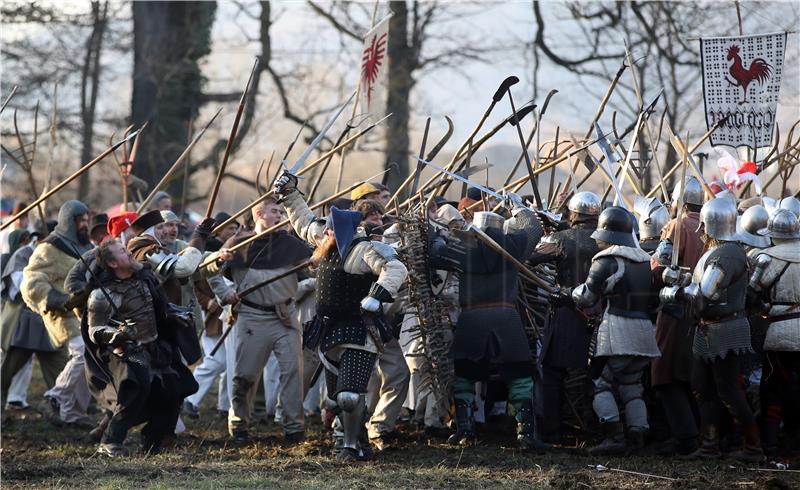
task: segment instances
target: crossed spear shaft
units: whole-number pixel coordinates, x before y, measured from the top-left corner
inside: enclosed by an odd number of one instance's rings
[[[373,129],[391,115],[391,113],[375,123],[374,123],[336,145],[318,158],[297,172],[296,176],[301,176],[308,172],[318,165],[324,162],[331,156],[337,152]],[[237,219],[255,206],[274,195],[274,190],[270,190],[240,210],[223,223],[216,225],[212,232],[216,233]],[[338,194],[333,198],[340,197],[344,192]],[[330,202],[331,197],[324,201],[324,203]],[[348,192],[356,186],[347,189]]]

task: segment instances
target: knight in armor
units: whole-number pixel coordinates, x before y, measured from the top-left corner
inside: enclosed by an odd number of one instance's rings
[[[643,198],[635,196],[634,211],[638,218],[639,247],[652,256],[660,242],[662,231],[669,220],[669,213],[666,207],[655,197],[647,198]]]
[[[544,333],[540,359],[542,378],[537,387],[537,398],[541,404],[541,416],[537,425],[540,437],[546,442],[560,440],[561,411],[564,395],[564,382],[569,370],[586,369],[591,331],[587,318],[567,296],[564,300],[555,304]],[[596,242],[591,236],[597,227],[597,220],[601,210],[600,198],[592,192],[578,192],[567,202],[569,228],[555,232],[541,240],[530,263],[551,262],[557,264],[558,283],[561,288],[571,289],[586,281],[592,259],[599,250]]]
[[[145,422],[142,432],[142,446],[145,453],[159,452],[175,428],[182,398],[194,392],[197,388],[191,373],[181,360],[182,353],[175,332],[180,329],[191,330],[191,313],[169,304],[150,269],[133,259],[130,252],[117,240],[111,239],[101,245],[97,253],[97,261],[102,270],[99,287],[90,294],[82,326],[82,334],[87,346],[86,374],[92,394],[100,406],[113,414],[104,432],[98,450],[99,454],[111,457],[123,456],[128,452],[123,444],[129,429]]]
[[[382,314],[382,303],[393,302],[408,273],[393,248],[380,242],[370,241],[359,227],[363,217],[359,212],[341,210],[332,206],[328,219],[319,219],[310,210],[297,189],[297,177],[285,171],[275,183],[275,191],[285,205],[292,226],[299,237],[316,247],[311,260],[316,269],[316,288],[317,314],[304,333],[304,347],[317,350],[325,371],[328,396],[340,408],[344,434],[343,446],[336,458],[344,462],[369,458],[369,442],[360,439],[365,433],[365,394],[377,357],[384,343],[392,339],[392,333]]]
[[[459,273],[459,302],[461,309],[456,328],[452,349],[455,371],[454,392],[456,410],[456,432],[447,440],[452,444],[469,445],[476,441],[474,413],[475,382],[487,380],[491,368],[495,367],[508,388],[507,401],[514,406],[516,413],[518,443],[522,449],[543,450],[550,447],[536,438],[533,401],[533,357],[516,304],[518,297],[518,272],[514,264],[484,242],[467,235],[458,248],[442,239],[434,242],[430,252],[432,264],[439,269],[456,269]],[[518,261],[523,262],[530,257],[543,234],[543,228],[534,211],[525,207],[518,195],[508,194],[513,203],[512,217],[506,224],[500,215],[487,211],[475,212],[471,226],[484,233]]]
[[[309,258],[310,252],[306,244],[284,230],[276,230],[231,254],[229,249],[282,221],[286,217],[283,208],[273,200],[267,199],[251,210],[256,229],[230,237],[219,252],[211,255],[225,260],[212,262],[207,269],[210,274],[224,274],[231,282],[212,282],[215,295],[220,298],[234,298],[236,317],[233,327],[235,331],[235,348],[230,409],[228,415],[228,430],[237,445],[249,442],[248,429],[259,380],[270,355],[274,353],[280,368],[280,399],[283,412],[282,419],[285,441],[294,445],[304,440],[303,385],[303,374],[301,328],[296,318],[294,299],[298,288],[298,274],[291,274],[257,289],[245,297],[236,298],[236,292],[283,274]]]
[[[643,447],[645,434],[649,427],[646,407],[643,398],[642,374],[650,360],[660,355],[654,336],[654,327],[650,319],[650,312],[656,305],[656,297],[653,293],[650,268],[650,256],[639,247],[633,235],[633,215],[621,207],[609,207],[600,214],[596,231],[590,236],[596,240],[600,251],[593,257],[586,281],[572,290],[572,298],[578,307],[591,308],[604,299],[608,302],[597,332],[593,355],[594,373],[599,375],[594,380],[593,408],[603,426],[606,437],[600,444],[589,449],[590,454],[615,454]],[[615,384],[624,407],[629,443],[626,439],[617,404],[612,388]]]
[[[656,318],[656,341],[662,356],[652,360],[650,373],[651,385],[664,410],[671,437],[658,451],[663,455],[679,454],[684,455],[692,453],[697,447],[698,426],[695,415],[695,406],[690,384],[692,359],[691,346],[692,333],[695,323],[694,313],[683,304],[669,304],[660,309]],[[699,214],[704,200],[704,190],[696,178],[690,177],[685,184],[682,209],[677,209],[680,199],[681,185],[676,185],[672,197],[672,207],[676,217],[661,227],[659,245],[651,261],[652,276],[655,289],[660,289],[664,286],[673,284],[676,276],[681,276],[670,269],[673,254],[677,254],[677,271],[692,271],[703,253],[703,243],[699,232],[700,222]],[[681,212],[681,219],[676,218]]]
[[[798,398],[796,381],[800,374],[800,222],[789,209],[779,209],[769,219],[766,230],[762,230],[772,241],[774,245],[758,252],[755,258],[749,283],[750,288],[769,305],[764,319],[768,326],[764,346],[760,399],[764,421],[762,436],[763,450],[769,456],[776,456],[778,452],[778,432],[787,400]]]
[[[691,278],[691,283],[686,286],[677,284],[661,290],[662,303],[673,303],[678,299],[687,300],[698,314],[700,319],[693,341],[693,359],[691,386],[700,410],[702,439],[700,448],[688,457],[695,459],[715,459],[721,457],[718,431],[721,409],[725,407],[745,435],[745,448],[731,455],[738,460],[760,462],[763,458],[758,427],[739,380],[740,357],[753,353],[749,324],[745,307],[748,281],[748,267],[747,256],[736,232],[737,207],[728,198],[715,198],[702,205],[701,219],[704,230],[705,252],[698,261]]]

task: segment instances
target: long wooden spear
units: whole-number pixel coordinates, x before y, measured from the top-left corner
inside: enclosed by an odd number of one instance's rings
[[[228,139],[222,161],[209,197],[205,218],[210,218],[218,195],[219,190],[235,140],[241,118],[244,110],[246,99],[256,72],[259,66],[260,61],[259,57],[256,57],[251,72],[244,90],[240,99],[233,125]]]
[[[75,179],[87,171],[105,158],[120,146],[135,136],[139,132],[133,132],[125,139],[108,148],[93,160],[87,163],[74,173],[45,193],[9,220],[0,226],[0,231],[4,230],[21,217],[56,193]]]
[[[156,194],[170,178],[173,174],[180,166],[183,161],[188,157],[192,149],[221,112],[223,108],[219,108],[218,110],[205,126],[197,134],[191,142],[173,164],[167,172],[153,189],[149,195],[142,201],[136,211],[138,215],[143,211]]]
[[[388,114],[387,116],[358,132],[332,148],[312,162],[298,171],[296,176],[301,176],[328,159],[329,156],[334,154],[373,129],[386,119],[392,115]],[[215,226],[212,232],[212,234],[217,232],[260,203],[274,195],[274,190],[270,189],[269,191],[241,209],[230,218],[224,222]],[[275,176],[279,175],[278,171]]]
[[[3,114],[2,113],[10,101],[14,96],[18,90],[18,86],[14,85],[10,93],[0,108],[0,114]]]

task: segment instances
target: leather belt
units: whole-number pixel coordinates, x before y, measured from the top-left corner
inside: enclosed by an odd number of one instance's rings
[[[267,306],[256,303],[250,301],[245,298],[241,298],[240,301],[242,304],[254,309],[256,309],[265,312],[274,313],[276,310],[276,305],[271,305]],[[283,304],[287,305],[291,303],[293,299],[287,299]]]
[[[466,311],[482,309],[493,308],[516,308],[515,304],[507,302],[488,302],[486,303],[482,303],[466,306],[462,306],[462,311]]]
[[[796,319],[800,318],[800,312],[794,312],[796,313],[791,313],[779,315],[764,317],[769,323],[774,323],[792,319]]]
[[[710,319],[701,319],[698,325],[702,326],[721,323],[740,318],[745,316],[745,311],[740,311],[727,316]]]

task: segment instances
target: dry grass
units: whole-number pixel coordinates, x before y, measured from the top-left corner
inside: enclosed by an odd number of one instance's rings
[[[95,446],[84,432],[76,429],[56,429],[31,410],[7,413],[2,428],[2,488],[189,488],[195,490],[210,488],[501,488],[695,488],[705,490],[719,488],[761,489],[770,488],[800,488],[800,474],[750,471],[747,467],[735,468],[726,462],[692,463],[646,455],[623,458],[591,458],[576,450],[539,456],[504,447],[512,441],[509,421],[485,428],[482,445],[468,449],[452,448],[417,431],[404,431],[405,438],[398,449],[380,454],[374,462],[343,465],[331,460],[331,443],[316,419],[310,422],[308,442],[291,448],[281,446],[281,428],[272,423],[258,425],[253,432],[255,444],[244,448],[230,447],[225,436],[225,422],[206,411],[199,421],[187,421],[188,431],[177,438],[176,446],[168,453],[156,456],[135,455],[129,458],[111,461],[93,456]],[[593,467],[597,464],[671,478],[675,481],[608,471],[600,472]],[[33,389],[30,400],[38,400],[42,390]],[[210,394],[207,403],[216,398]],[[800,463],[796,457],[793,468]]]

